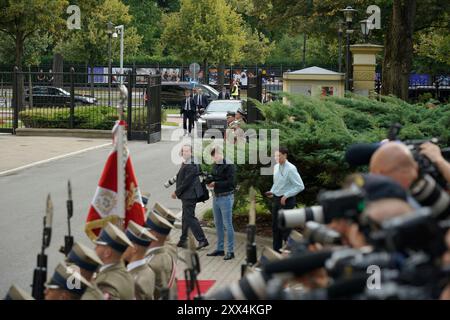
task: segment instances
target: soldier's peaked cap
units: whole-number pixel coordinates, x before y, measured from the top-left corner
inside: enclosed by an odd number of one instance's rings
[[[89,286],[91,288],[91,284],[75,269],[60,262],[57,266],[53,275],[49,282],[47,282],[45,286],[50,289],[62,289],[81,296]]]
[[[153,207],[153,212],[166,219],[173,225],[177,220],[180,220],[172,211],[168,209],[158,202],[156,202]]]
[[[93,272],[97,270],[97,268],[103,264],[101,260],[95,252],[95,251],[80,243],[76,242],[73,246],[71,251],[69,253],[67,259],[66,259],[68,263],[72,263],[83,269]]]
[[[121,253],[122,253],[126,250],[128,246],[134,246],[131,242],[127,237],[125,233],[116,226],[110,222],[109,221],[105,227],[102,230],[98,238],[94,243],[101,245],[106,245]]]
[[[16,286],[17,285],[12,285],[9,290],[5,298],[5,300],[35,300],[31,295],[22,289]]]
[[[146,225],[150,230],[154,231],[163,235],[168,235],[173,227],[168,220],[164,218],[154,212],[149,212],[149,214],[146,221]]]
[[[138,224],[133,221],[130,221],[127,228],[126,233],[127,236],[134,244],[146,247],[149,246],[152,241],[156,241],[158,239],[150,233],[146,228]]]

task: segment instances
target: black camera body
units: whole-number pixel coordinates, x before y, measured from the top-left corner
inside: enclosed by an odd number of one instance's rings
[[[365,193],[361,188],[354,187],[354,188],[335,190],[337,191],[331,191],[321,192],[318,197],[318,201],[323,209],[323,223],[326,224],[330,223],[334,218],[342,218],[357,221],[361,212],[364,210],[365,204]]]
[[[204,183],[209,184],[218,180],[215,177],[215,176],[208,172],[204,171],[205,172],[201,172],[199,176],[201,177]]]

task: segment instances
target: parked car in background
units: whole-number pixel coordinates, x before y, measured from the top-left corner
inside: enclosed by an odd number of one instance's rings
[[[193,84],[189,82],[161,82],[161,104],[163,108],[172,107],[180,107],[185,99],[185,90],[193,90]],[[211,86],[203,84],[196,84],[195,87],[202,89],[202,93],[207,96],[208,104],[211,102],[218,99],[219,92]]]
[[[71,98],[70,93],[61,88],[49,86],[36,86],[32,88],[33,106],[37,107],[60,106],[70,106]],[[75,105],[92,105],[97,103],[97,99],[90,96],[74,95],[74,99]],[[30,104],[29,90],[28,88],[25,92],[25,101]]]
[[[227,128],[227,112],[237,112],[238,108],[245,109],[243,100],[215,100],[217,101],[212,101],[198,119],[197,126],[197,133],[199,137],[204,137],[206,130],[211,130],[208,135],[209,136],[213,135],[214,131],[218,133],[219,130],[223,137],[223,134]]]

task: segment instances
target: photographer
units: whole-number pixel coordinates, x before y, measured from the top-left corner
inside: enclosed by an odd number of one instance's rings
[[[216,250],[206,255],[209,256],[224,256],[224,260],[229,260],[234,258],[234,230],[232,220],[232,212],[234,200],[235,178],[235,172],[236,172],[234,164],[228,164],[224,158],[222,150],[218,147],[215,147],[211,152],[214,162],[212,173],[212,180],[207,186],[214,189],[213,205],[214,221],[217,232],[217,246]],[[224,250],[224,227],[227,232],[227,251],[226,256]]]
[[[446,161],[444,157],[442,155],[440,148],[435,144],[430,142],[426,142],[420,146],[421,152],[421,154],[425,155],[427,157],[435,164],[437,168],[441,173],[447,182],[450,183],[450,163]]]
[[[371,157],[369,169],[371,173],[387,176],[393,179],[409,192],[408,203],[416,209],[422,206],[431,208],[433,215],[436,219],[446,219],[450,214],[450,197],[428,170],[432,167],[428,165],[419,164],[414,158],[412,153],[405,144],[397,142],[388,142],[379,147]],[[440,157],[436,154],[435,149],[430,151],[430,147],[425,145],[424,149],[426,153],[431,153],[438,161]]]
[[[203,190],[200,182],[198,166],[195,163],[192,154],[192,145],[184,145],[181,150],[181,155],[183,159],[183,162],[176,178],[176,190],[172,194],[173,199],[181,199],[182,203],[182,232],[177,247],[186,247],[189,227],[191,229],[196,239],[199,243],[197,249],[200,249],[209,245],[207,240],[198,220],[195,216],[195,209],[197,201],[203,194]]]

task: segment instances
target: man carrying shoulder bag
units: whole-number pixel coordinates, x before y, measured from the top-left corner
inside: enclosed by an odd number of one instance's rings
[[[177,175],[176,184],[176,189],[172,196],[173,199],[179,198],[182,202],[182,232],[177,247],[186,247],[187,244],[188,230],[191,229],[198,243],[197,250],[209,245],[205,235],[195,214],[196,202],[203,197],[203,189],[200,181],[199,174],[198,165],[194,163],[194,159],[192,155],[192,147],[189,145],[183,145],[181,152],[183,162]]]

